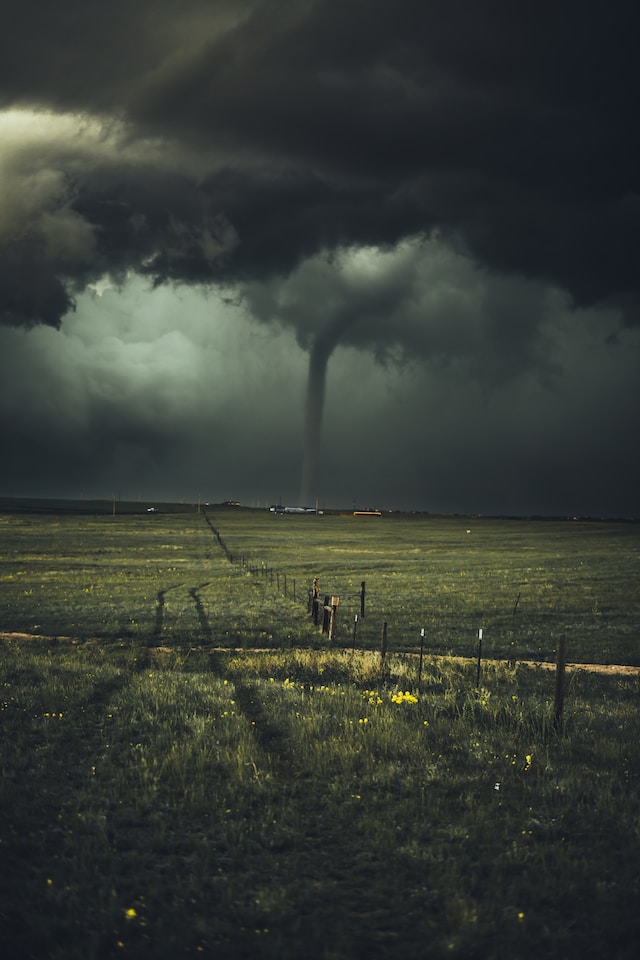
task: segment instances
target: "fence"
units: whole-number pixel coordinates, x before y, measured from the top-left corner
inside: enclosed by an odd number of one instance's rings
[[[230,563],[234,564],[239,560],[240,566],[251,575],[263,577],[287,598],[290,593],[294,602],[297,598],[297,583],[295,579],[268,566],[263,562],[258,566],[243,555],[234,556],[204,510],[204,518]],[[320,601],[320,578],[315,576],[307,593],[307,611],[311,616],[315,626],[321,626],[321,632],[333,643],[336,639],[340,595],[326,593]],[[557,730],[561,730],[564,705],[566,654],[566,639],[563,633],[559,639],[556,654],[554,719]],[[360,613],[354,615],[352,648],[355,652],[359,619],[365,619],[366,583],[363,579],[359,593],[346,595],[343,599],[359,599]],[[483,628],[478,628],[477,644],[476,689],[481,685]],[[380,650],[381,669],[384,670],[388,648],[388,622],[384,621],[382,627]],[[421,684],[426,629],[422,628],[420,634],[418,684]],[[520,598],[519,592],[513,610],[515,616]]]

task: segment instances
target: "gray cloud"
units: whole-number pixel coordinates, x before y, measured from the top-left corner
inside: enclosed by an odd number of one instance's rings
[[[529,367],[540,377],[553,376],[554,363],[549,355],[546,330],[552,317],[561,315],[568,305],[567,295],[544,284],[488,272],[437,239],[410,239],[388,250],[358,247],[309,258],[284,279],[279,277],[244,283],[240,289],[252,316],[268,323],[279,323],[295,330],[299,344],[306,349],[319,337],[331,350],[339,343],[368,349],[383,363],[404,363],[418,358],[445,366],[462,364],[469,374],[494,383],[514,377]]]
[[[242,499],[246,503],[292,502],[298,497],[306,357],[291,328],[257,324],[248,310],[188,289],[150,288],[147,282],[131,279],[123,289],[79,296],[77,312],[65,319],[59,332],[48,328],[0,330],[0,426],[4,460],[3,493],[111,496],[112,491],[131,498]],[[633,515],[637,510],[637,457],[628,424],[640,415],[637,381],[638,330],[619,330],[615,315],[573,311],[559,307],[540,324],[549,376],[522,365],[501,379],[481,369],[472,352],[456,357],[453,343],[448,361],[424,355],[382,365],[359,345],[337,344],[327,374],[324,431],[318,439],[314,493],[324,505],[373,505],[448,511]],[[617,332],[618,339],[603,349],[603,334]],[[478,334],[476,342],[488,357],[490,350]],[[468,322],[473,318],[470,295]]]
[[[59,332],[46,327],[0,330],[0,427],[5,463],[10,465],[3,478],[3,491],[17,495],[21,493],[110,496],[114,489],[127,496],[204,497],[223,499],[236,496],[238,477],[261,477],[251,497],[276,498],[280,495],[281,471],[289,469],[298,481],[301,417],[294,413],[303,390],[302,368],[295,363],[300,354],[291,337],[258,328],[239,310],[188,290],[151,289],[146,282],[131,280],[123,293],[111,288],[101,296],[86,294],[78,298],[77,312],[65,319]]]
[[[6,105],[35,106],[103,121],[102,139],[89,154],[65,137],[63,154],[42,171],[67,176],[65,207],[97,241],[91,265],[115,271],[126,266],[164,280],[207,281],[287,272],[308,255],[345,246],[393,244],[408,236],[439,230],[460,240],[481,263],[564,287],[582,305],[612,298],[630,309],[637,297],[638,147],[634,122],[638,82],[634,43],[637,14],[633,3],[618,3],[591,17],[583,4],[509,3],[504,0],[434,3],[333,0],[230,3],[118,3],[107,12],[66,0],[52,17],[48,4],[33,2],[17,7],[1,43],[0,72]],[[86,282],[90,267],[78,255],[58,262],[32,256],[42,225],[25,226],[25,258],[68,288]],[[126,143],[163,143],[174,164],[159,161],[162,149],[123,153],[113,139]],[[61,239],[69,230],[69,218],[58,218]],[[27,312],[30,320],[39,313],[34,303]]]
[[[32,452],[65,448],[70,471],[100,479],[109,462],[130,476],[174,475],[171,452],[183,437],[198,451],[199,433],[186,427],[197,408],[220,449],[235,450],[236,471],[267,459],[269,424],[296,411],[285,437],[275,432],[281,477],[293,474],[304,420],[301,400],[282,406],[278,390],[254,417],[228,377],[243,374],[228,361],[217,379],[201,375],[202,346],[178,307],[180,295],[199,318],[206,303],[211,331],[218,329],[222,297],[242,334],[237,353],[261,349],[271,364],[283,362],[302,399],[306,354],[321,359],[317,384],[326,383],[326,423],[338,395],[353,427],[360,403],[334,383],[347,355],[377,374],[385,388],[362,401],[386,432],[407,491],[422,502],[450,503],[471,489],[462,449],[474,451],[524,492],[523,501],[555,502],[536,479],[557,456],[558,505],[584,482],[590,432],[580,421],[577,402],[604,434],[599,441],[623,472],[635,464],[619,426],[622,409],[638,409],[634,378],[612,375],[638,347],[628,328],[638,322],[639,197],[637,7],[628,1],[608,5],[497,0],[207,0],[116,0],[108,5],[30,0],[13,7],[0,39],[0,323],[8,366],[3,396],[3,434],[25,479]],[[79,328],[109,327],[106,311],[94,311],[88,289],[111,282],[107,301],[131,331],[149,327],[145,346],[134,346],[126,332],[85,342]],[[361,428],[363,473],[349,467],[354,486],[371,486],[371,496],[398,490],[388,466],[378,468],[388,483],[370,484],[376,437]],[[173,304],[170,328],[162,333],[142,303]],[[511,441],[510,406],[531,428]],[[21,366],[29,400],[15,405],[16,371]],[[435,395],[412,381],[417,367],[439,386]],[[571,461],[556,431],[562,422],[576,445]],[[457,441],[481,408],[486,417],[462,446]],[[589,480],[595,511],[607,483]],[[441,453],[428,457],[415,431]],[[51,395],[66,417],[50,417]],[[507,462],[499,451],[508,441],[515,453]],[[603,391],[600,404],[591,401],[593,382]],[[319,458],[318,483],[331,487]],[[424,411],[438,409],[439,427]]]

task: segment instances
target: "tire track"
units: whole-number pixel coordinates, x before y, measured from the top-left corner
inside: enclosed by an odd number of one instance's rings
[[[213,642],[213,632],[200,597],[198,591],[205,587],[210,586],[210,581],[189,589],[189,594],[192,598],[194,602],[201,629],[206,638],[209,642]]]
[[[288,752],[288,741],[281,729],[270,721],[264,709],[264,701],[260,698],[256,686],[250,683],[246,683],[236,675],[233,679],[236,703],[243,714],[250,723],[254,732],[255,739],[261,750],[273,765],[277,767],[282,766]]]
[[[164,610],[166,599],[166,594],[171,590],[179,589],[184,584],[178,584],[158,591],[157,596],[155,622],[152,637],[153,642],[161,639],[164,617]]]

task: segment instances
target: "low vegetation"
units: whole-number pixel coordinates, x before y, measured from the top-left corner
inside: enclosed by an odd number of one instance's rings
[[[632,630],[638,538],[634,527],[566,527],[566,557],[556,531],[488,524],[474,549],[456,520],[415,527],[417,545],[409,549],[409,521],[395,527],[404,544],[393,554],[393,526],[361,527],[362,557],[353,551],[341,562],[339,534],[357,536],[341,517],[311,528],[312,560],[305,560],[298,526],[267,526],[272,517],[257,518],[252,549],[246,514],[209,516],[233,556],[250,555],[256,569],[228,560],[202,515],[116,516],[4,516],[0,737],[3,776],[0,780],[0,939],[11,959],[96,960],[192,957],[339,960],[355,958],[635,958],[640,935],[638,862],[640,791],[638,675],[570,670],[562,722],[554,720],[554,673],[504,656],[484,659],[479,680],[475,663],[448,655],[463,652],[470,636],[448,631],[466,608],[471,642],[480,611],[487,635],[508,622],[489,618],[494,588],[513,559],[521,595],[513,620],[529,621],[530,643],[542,641],[542,621],[532,615],[544,592],[533,567],[576,572],[582,559],[585,583],[555,581],[549,631],[566,630],[582,660],[596,659],[602,632],[618,661],[637,662]],[[308,621],[304,595],[291,596],[292,580],[304,584],[310,572],[348,585],[367,578],[372,644],[363,628],[354,652],[347,620],[333,648]],[[443,569],[466,571],[465,589],[451,588],[440,642],[431,638],[419,678],[413,627],[425,621],[418,584],[443,582]],[[377,619],[388,618],[393,642],[383,663],[377,647]],[[263,570],[287,573],[287,598]],[[430,542],[434,553],[420,581],[418,559]],[[532,570],[526,603],[519,572],[528,561]],[[614,583],[613,570],[628,572],[624,586]],[[332,533],[320,554],[322,529]]]
[[[559,636],[565,634],[570,661],[640,664],[638,629],[640,605],[640,525],[623,523],[499,521],[480,519],[390,516],[380,519],[327,516],[277,516],[264,511],[184,508],[183,512],[68,515],[0,514],[3,630],[33,634],[160,643],[283,648],[318,645],[318,634],[305,615],[308,589],[314,576],[320,578],[320,595],[339,595],[337,646],[351,646],[362,581],[366,583],[366,616],[357,623],[358,648],[378,648],[383,623],[387,621],[390,652],[418,650],[421,630],[425,629],[425,649],[434,654],[475,656],[478,630],[483,629],[483,652],[488,658],[554,660]],[[221,534],[226,554],[213,530]]]

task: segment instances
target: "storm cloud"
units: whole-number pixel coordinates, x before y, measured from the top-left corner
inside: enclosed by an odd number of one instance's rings
[[[106,449],[122,464],[137,462],[140,482],[154,475],[154,458],[189,436],[187,462],[210,462],[185,422],[204,409],[203,425],[238,462],[227,484],[274,457],[270,496],[280,487],[313,497],[320,486],[335,498],[368,497],[427,508],[634,513],[631,477],[637,462],[621,424],[637,413],[638,392],[627,369],[638,348],[640,216],[636,5],[483,0],[218,0],[140,0],[103,5],[27,0],[12,8],[0,40],[0,303],[4,362],[14,371],[17,357],[31,399],[19,413],[5,385],[2,430],[25,481],[29,458],[52,455],[53,436],[68,449],[70,465],[95,486]],[[258,343],[270,370],[242,388],[244,398],[259,381],[261,414],[255,418],[226,377],[243,375],[237,364],[225,364],[212,384],[199,369],[201,326],[179,312],[182,302],[200,319],[208,312],[212,334],[246,352]],[[337,397],[358,439],[358,464],[341,456],[342,484],[323,473],[321,435],[309,456],[319,459],[299,492],[289,485],[304,435],[319,433],[325,393],[325,427]],[[68,384],[69,353],[84,319],[92,332],[90,354],[78,355],[74,378],[81,381],[101,350],[103,377],[76,394]],[[462,481],[459,440],[481,408],[484,470]],[[145,332],[148,354],[136,346],[144,296],[176,308],[171,331]],[[281,363],[298,391],[296,413],[275,441],[271,426],[283,417],[277,385],[269,394],[266,380]],[[395,470],[371,459],[376,444],[359,417],[372,409],[380,432],[392,423]],[[108,304],[131,317],[120,351],[97,347]],[[474,495],[514,441],[521,452],[508,461],[510,492]],[[52,435],[40,386],[48,381],[69,417]],[[586,424],[598,424],[618,489],[587,453],[595,434]],[[348,357],[367,385],[366,398],[335,379]],[[110,377],[131,400],[127,417],[111,416],[119,404],[105,387]],[[559,404],[575,445],[571,458],[556,433]],[[303,413],[308,358],[315,422]],[[508,420],[509,404],[529,423],[525,433]],[[176,390],[171,371],[183,357],[182,390]],[[350,444],[334,422],[332,442]],[[115,439],[94,449],[87,436]],[[99,310],[93,292],[105,290]]]

